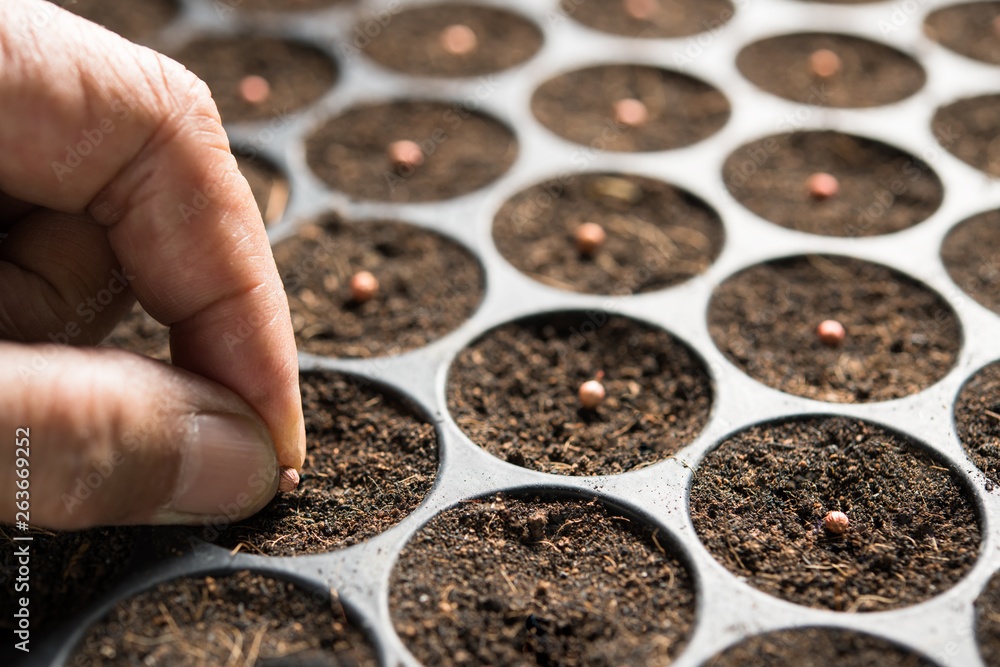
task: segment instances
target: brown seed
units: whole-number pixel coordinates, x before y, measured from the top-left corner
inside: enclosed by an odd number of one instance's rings
[[[623,8],[626,13],[633,18],[640,20],[648,20],[658,11],[659,7],[657,0],[623,0]]]
[[[806,185],[810,196],[818,200],[827,199],[836,196],[839,192],[839,183],[835,176],[825,173],[820,172],[811,175],[807,180]]]
[[[388,158],[393,167],[401,171],[414,169],[419,166],[424,162],[424,155],[419,145],[412,141],[408,140],[402,140],[391,143],[388,147],[387,152]]]
[[[830,320],[822,321],[818,326],[816,331],[819,338],[822,343],[830,347],[837,347],[842,343],[845,337],[846,333],[842,324],[835,320]]]
[[[279,492],[286,493],[293,491],[298,487],[300,480],[300,475],[294,468],[288,467],[282,467],[279,478]]]
[[[630,98],[626,98],[615,102],[614,109],[615,120],[620,124],[632,127],[638,127],[642,125],[647,121],[649,116],[647,107],[644,103],[636,99]]]
[[[239,92],[242,99],[251,104],[259,105],[266,101],[270,95],[270,86],[267,80],[262,77],[255,75],[249,75],[240,80],[239,87]]]
[[[353,301],[357,303],[362,303],[366,302],[375,296],[379,289],[379,283],[373,274],[367,271],[360,271],[353,275],[350,281],[350,288]]]
[[[448,53],[454,55],[467,55],[476,49],[478,45],[478,40],[476,34],[472,29],[465,25],[459,24],[455,24],[447,27],[441,32],[439,40],[441,47]]]
[[[581,405],[586,409],[596,409],[603,401],[605,397],[605,390],[602,384],[596,380],[591,380],[582,384],[579,389],[578,394]]]
[[[582,255],[589,257],[594,255],[606,241],[606,234],[604,230],[600,225],[591,222],[587,222],[578,226],[574,233],[574,237],[578,251]]]
[[[809,68],[815,76],[822,78],[829,78],[840,72],[842,65],[841,60],[837,54],[830,50],[826,49],[820,49],[813,52],[809,57]]]
[[[847,531],[850,523],[848,516],[844,513],[839,511],[829,511],[823,519],[823,524],[826,530],[834,534],[842,534]]]

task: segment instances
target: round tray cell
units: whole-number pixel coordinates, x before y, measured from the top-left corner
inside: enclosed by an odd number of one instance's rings
[[[935,383],[952,368],[963,340],[957,315],[935,291],[893,269],[855,259],[825,255],[810,255],[782,259],[750,267],[727,279],[713,294],[708,313],[710,334],[718,348],[736,365],[753,378],[776,389],[803,397],[839,403],[883,401],[911,395]],[[818,331],[819,325],[829,319],[841,323],[845,333],[839,344],[823,344]]]
[[[832,664],[841,667],[935,667],[933,663],[918,653],[894,644],[886,640],[854,631],[829,628],[807,628],[783,630],[752,636],[729,648],[705,663],[705,667],[740,667],[765,665],[769,667],[827,667]]]
[[[975,629],[980,655],[984,664],[988,667],[1000,667],[1000,573],[995,573],[991,578],[985,588],[975,601]]]
[[[531,22],[515,13],[497,8],[447,4],[422,6],[404,10],[394,16],[384,27],[376,21],[369,20],[356,26],[353,33],[355,46],[374,60],[392,69],[419,76],[452,77],[476,76],[504,70],[528,60],[540,49],[543,39],[541,31]]]
[[[484,290],[484,274],[476,258],[461,245],[433,232],[398,222],[370,222],[348,223],[332,215],[319,223],[303,226],[297,235],[274,245],[274,254],[289,300],[298,349],[320,355],[346,357],[368,357],[396,354],[423,346],[457,328],[469,318],[481,302]],[[371,273],[378,282],[378,290],[370,300],[358,303],[349,287],[353,276],[362,270]]]
[[[1000,315],[1000,243],[1000,211],[989,211],[972,217],[960,223],[950,231],[943,242],[941,254],[946,268],[953,281],[977,302]]]
[[[89,20],[99,24],[131,41],[142,43],[166,26],[179,14],[180,8],[178,0],[134,0],[130,2],[109,2],[105,0],[74,0],[70,2],[56,2],[63,8]]]
[[[925,21],[924,30],[928,37],[936,41],[948,49],[966,57],[993,64],[1000,64],[1000,19],[1000,2],[970,2],[943,7],[931,13]]]
[[[360,199],[400,202],[420,202],[444,200],[472,192],[496,180],[508,170],[518,155],[517,141],[510,129],[492,118],[461,106],[427,101],[398,101],[382,104],[353,107],[330,121],[309,138],[307,144],[308,162],[317,175],[334,188]],[[398,142],[407,142],[419,148],[418,158],[410,162],[395,162],[390,156],[390,147]]]
[[[993,483],[987,483],[987,490],[991,491],[994,484],[1000,484],[1000,396],[1000,362],[995,362],[978,371],[962,388],[956,401],[954,418],[957,433],[967,455],[973,462]]]
[[[180,667],[207,665],[341,665],[374,666],[378,664],[376,653],[365,634],[349,621],[342,603],[325,592],[311,590],[283,580],[246,571],[226,575],[183,578],[165,583],[120,602],[100,621],[90,629],[67,664],[176,665]]]
[[[712,135],[724,126],[730,116],[730,104],[723,94],[707,83],[677,72],[641,65],[605,65],[578,70],[558,76],[542,84],[532,96],[532,110],[539,121],[551,131],[568,140],[594,149],[626,152],[667,150],[691,145]],[[620,115],[616,109],[623,100],[642,103],[640,115]]]
[[[932,127],[935,137],[942,146],[961,160],[972,166],[993,176],[1000,177],[1000,95],[986,95],[963,99],[938,109],[932,121]]]
[[[754,43],[743,49],[737,57],[737,65],[741,73],[753,83],[768,92],[786,99],[811,105],[844,108],[874,107],[894,103],[909,97],[922,88],[926,80],[926,74],[920,64],[910,56],[890,47],[865,39],[845,35],[822,33],[796,33],[768,38]],[[814,68],[812,56],[818,51],[831,51],[837,58],[819,68]]]
[[[636,38],[666,38],[686,36],[721,28],[734,14],[733,4],[727,0],[562,0],[561,10],[564,14],[585,25],[604,32]]]
[[[246,121],[269,120],[272,129],[289,123],[288,114],[317,100],[333,86],[337,76],[337,69],[333,62],[317,48],[293,41],[261,36],[243,35],[236,37],[197,38],[172,56],[207,83],[224,122],[229,123]],[[248,81],[258,81],[257,86],[247,86]]]
[[[554,287],[587,293],[610,294],[632,294],[660,289],[677,284],[704,272],[720,253],[725,233],[717,213],[702,200],[685,191],[657,180],[622,174],[580,174],[561,177],[526,189],[507,201],[497,214],[493,228],[493,239],[501,254],[518,269],[533,278]],[[574,238],[578,228],[585,223],[600,224],[607,237],[596,252],[581,252]]]
[[[280,493],[260,513],[240,523],[201,530],[199,536],[222,546],[275,556],[292,556],[327,552],[356,544],[381,533],[405,518],[424,498],[435,479],[438,457],[437,435],[425,417],[401,399],[380,390],[368,380],[326,372],[302,373],[301,384],[308,448],[299,486],[292,493]]]
[[[708,419],[713,397],[711,381],[701,360],[686,345],[663,330],[636,321],[598,311],[552,313],[504,325],[485,334],[457,356],[448,375],[448,408],[459,426],[475,442],[495,456],[519,466],[550,473],[573,475],[615,474],[639,468],[663,460],[694,440]],[[599,378],[607,394],[602,404],[592,410],[583,407],[577,394],[582,383]]]
[[[695,598],[691,577],[684,563],[676,557],[665,535],[633,519],[616,514],[593,500],[522,500],[498,496],[494,499],[470,501],[437,516],[414,536],[398,558],[390,583],[390,610],[396,630],[415,657],[426,664],[495,665],[580,665],[667,664],[683,650],[694,620]]]
[[[723,178],[730,193],[742,204],[754,213],[781,226],[809,233],[843,237],[872,236],[900,231],[921,222],[937,210],[943,198],[943,186],[935,172],[922,160],[881,142],[833,131],[810,131],[774,135],[745,144],[729,155],[723,167]],[[824,174],[836,179],[836,191],[812,186],[813,179]]]
[[[981,540],[974,500],[959,476],[906,438],[872,424],[841,417],[817,417],[752,426],[730,437],[706,456],[696,469],[690,493],[690,509],[697,534],[710,553],[731,572],[759,590],[797,604],[846,612],[880,611],[912,605],[944,592],[964,576],[975,563]],[[833,510],[845,513],[850,521],[845,533],[835,534],[824,527],[824,517]]]
[[[290,194],[289,183],[279,170],[259,156],[242,153],[235,154],[240,172],[246,178],[265,225],[272,225],[280,220],[287,206]]]

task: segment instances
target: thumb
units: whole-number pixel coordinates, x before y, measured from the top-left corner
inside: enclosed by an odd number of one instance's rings
[[[0,521],[18,521],[58,529],[80,529],[97,525],[154,523],[217,523],[220,518],[235,521],[259,511],[274,495],[278,484],[278,463],[269,429],[242,399],[228,389],[183,370],[120,350],[75,348],[52,345],[28,345],[0,342],[0,477]]]

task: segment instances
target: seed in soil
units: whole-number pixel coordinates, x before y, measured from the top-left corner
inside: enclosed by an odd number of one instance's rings
[[[839,191],[839,184],[835,176],[820,172],[811,175],[807,180],[806,184],[810,195],[813,199],[820,200],[828,199],[837,195]]]
[[[505,665],[665,665],[682,654],[694,621],[695,597],[691,576],[665,533],[631,517],[622,516],[593,500],[521,499],[499,496],[461,504],[433,518],[411,538],[396,562],[390,581],[389,604],[394,627],[406,646],[422,664]]]
[[[586,257],[592,257],[602,247],[605,242],[607,237],[606,233],[602,227],[595,223],[588,222],[580,225],[575,231],[574,236],[577,248],[580,254]]]
[[[297,488],[300,481],[300,475],[296,469],[289,467],[282,467],[279,479],[279,492],[286,493],[294,491]]]
[[[265,78],[255,75],[248,75],[241,80],[239,84],[239,91],[242,98],[247,102],[251,104],[261,104],[267,101],[270,95],[270,85]]]
[[[425,158],[422,150],[418,144],[409,140],[402,140],[393,142],[388,146],[387,153],[388,158],[394,169],[405,174],[411,172],[423,163]]]
[[[352,300],[357,303],[363,303],[373,298],[378,293],[379,285],[378,281],[373,274],[367,271],[361,271],[354,274],[351,279],[350,286]]]
[[[1000,484],[1000,449],[997,445],[1000,440],[1000,362],[993,362],[976,372],[965,384],[960,391],[954,407],[954,419],[957,432],[963,448],[970,459],[986,476],[993,484]]]
[[[593,410],[600,406],[603,402],[606,394],[605,389],[601,383],[597,380],[589,380],[581,385],[578,394],[581,405],[586,409]]]
[[[722,565],[757,589],[796,604],[851,613],[893,609],[916,604],[946,591],[971,571],[980,551],[981,535],[975,501],[964,479],[921,445],[900,434],[873,424],[846,417],[812,417],[763,423],[740,431],[709,452],[696,467],[690,493],[691,517],[699,539]],[[825,511],[832,506],[850,516],[850,531],[835,536],[823,528]]]
[[[442,31],[440,39],[442,48],[450,54],[460,56],[469,54],[476,49],[478,42],[475,32],[467,26],[462,24],[454,24],[447,27]]]
[[[937,667],[937,665],[913,650],[899,646],[884,639],[849,630],[829,628],[798,628],[777,631],[751,636],[728,648],[705,663],[705,667],[745,667],[752,666],[781,667],[827,667],[833,665],[840,667]]]
[[[846,333],[842,324],[835,320],[824,320],[817,326],[817,334],[821,342],[825,345],[831,347],[836,347],[843,343]]]
[[[1000,667],[1000,572],[993,575],[974,603],[976,640],[983,663],[988,667]]]
[[[808,62],[811,72],[816,76],[825,79],[830,78],[838,74],[842,66],[839,56],[834,52],[828,49],[819,49],[810,54]]]
[[[830,533],[838,535],[845,533],[850,525],[849,518],[845,513],[837,511],[832,511],[827,513],[823,520],[823,526]]]
[[[944,148],[964,162],[993,176],[1000,176],[1000,152],[997,148],[1000,143],[1000,113],[996,113],[1000,105],[1000,95],[992,94],[977,97],[961,99],[938,109],[932,121],[932,129],[936,139]]]
[[[649,115],[648,110],[645,104],[638,100],[630,98],[626,98],[616,102],[614,106],[614,119],[620,124],[632,127],[639,127],[649,120]]]

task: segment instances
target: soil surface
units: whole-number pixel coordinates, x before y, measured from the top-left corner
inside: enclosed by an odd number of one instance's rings
[[[106,0],[54,0],[54,4],[101,25],[133,42],[144,43],[158,31],[163,28],[178,15],[180,8],[178,0],[132,0],[128,2],[110,2]]]
[[[708,419],[713,397],[712,383],[700,359],[687,347],[665,331],[621,317],[611,317],[600,311],[552,314],[508,324],[492,330],[459,354],[448,373],[448,409],[466,434],[491,454],[519,466],[555,474],[590,475],[622,473],[663,460],[694,440]],[[607,399],[595,410],[581,408],[577,393],[581,383],[595,378],[601,371]]]
[[[274,127],[288,122],[287,114],[315,101],[332,87],[337,77],[337,69],[333,62],[317,48],[302,43],[262,36],[242,35],[234,38],[203,38],[194,40],[178,52],[167,54],[183,64],[209,85],[223,121],[227,123],[268,119]],[[246,101],[238,92],[241,79],[251,75],[263,77],[270,85],[270,95],[264,102],[257,104]]]
[[[798,604],[838,611],[881,611],[915,604],[949,589],[971,569],[977,558],[981,537],[973,499],[958,476],[905,438],[877,426],[843,417],[821,417],[753,426],[727,439],[697,466],[690,493],[692,519],[700,540],[721,564],[759,590]],[[844,535],[830,534],[821,524],[827,511],[846,512],[851,524]]]
[[[302,374],[301,384],[307,436],[309,445],[299,487],[292,493],[280,493],[258,515],[219,531],[211,527],[202,529],[200,536],[222,546],[275,556],[289,556],[328,552],[358,543],[389,529],[416,508],[432,486],[438,463],[438,444],[433,425],[398,398],[381,391],[364,379],[320,372]]]
[[[976,635],[981,658],[987,667],[1000,667],[1000,572],[992,577],[983,591],[975,601]]]
[[[967,98],[939,108],[934,117],[932,125],[936,137],[943,146],[958,158],[974,167],[994,176],[1000,176],[1000,95],[987,95],[979,97]]]
[[[314,10],[324,9],[336,5],[347,4],[350,0],[241,0],[237,7],[241,10],[251,11],[288,12]]]
[[[1000,2],[967,2],[939,9],[929,14],[924,25],[924,30],[928,37],[936,41],[945,47],[964,56],[992,64],[1000,64],[1000,35],[992,26],[992,22],[1000,17]]]
[[[290,194],[288,182],[277,169],[268,163],[262,158],[245,154],[235,153],[240,172],[246,178],[265,225],[270,225],[279,221],[284,213]]]
[[[1000,363],[993,363],[980,370],[963,386],[956,401],[954,418],[958,435],[966,453],[973,462],[995,484],[1000,485],[1000,448],[997,443],[1000,436]],[[992,485],[987,485],[987,491],[992,490]]]
[[[145,312],[137,302],[128,314],[103,341],[102,345],[116,347],[167,362],[171,361],[169,342],[169,329],[158,322]]]
[[[325,356],[366,357],[394,354],[421,347],[458,327],[469,318],[481,302],[484,290],[484,274],[476,258],[461,245],[437,234],[407,224],[391,222],[346,222],[331,216],[318,225],[306,225],[294,236],[275,245],[274,256],[288,295],[298,349]],[[370,271],[379,282],[379,292],[373,299],[360,304],[353,301],[349,286],[352,275],[360,270]]]
[[[377,21],[369,20],[358,25],[354,31],[355,45],[374,60],[390,68],[410,74],[424,76],[463,77],[476,76],[504,70],[528,60],[540,49],[543,40],[541,30],[530,21],[512,12],[494,8],[450,4],[417,7],[400,11],[366,46],[360,35],[367,35],[366,26],[373,32]],[[445,50],[441,43],[442,31],[452,25],[464,25],[476,33],[477,47],[468,54],[455,54]]]
[[[922,88],[926,80],[926,72],[912,57],[887,46],[861,38],[825,33],[797,33],[760,40],[744,48],[737,57],[737,68],[753,83],[766,91],[783,98],[807,104],[843,108],[872,107],[894,103],[909,97]],[[827,49],[838,55],[841,61],[841,70],[829,78],[822,78],[813,73],[809,65],[809,56],[818,49]]]
[[[660,0],[654,3],[652,13],[646,18],[638,18],[626,11],[622,0],[563,0],[561,4],[562,13],[589,27],[614,34],[638,38],[664,38],[686,36],[722,27],[734,14],[733,5],[727,0]]]
[[[728,156],[723,168],[723,178],[730,193],[752,212],[783,227],[816,234],[844,237],[871,236],[899,231],[921,222],[937,210],[943,198],[942,182],[926,163],[915,157],[881,142],[833,131],[817,131],[774,135],[742,146]],[[827,173],[838,179],[839,193],[827,199],[816,199],[809,194],[807,180],[815,173]]]
[[[509,169],[518,154],[517,141],[510,129],[490,117],[470,111],[461,106],[425,101],[401,101],[391,103],[351,108],[322,127],[307,140],[307,160],[317,175],[333,187],[359,199],[401,202],[418,202],[448,199],[477,190],[495,180]],[[387,155],[387,148],[392,142],[406,140],[417,143],[423,149],[424,163],[410,168],[394,168]]]
[[[808,629],[785,630],[752,636],[706,662],[704,667],[827,667],[834,665],[841,667],[934,667],[934,664],[919,654],[893,644],[883,639],[852,631],[828,628],[806,628]]]
[[[633,65],[607,65],[578,70],[550,79],[538,88],[532,97],[532,110],[540,122],[553,132],[564,138],[597,150],[625,151],[658,151],[688,146],[709,137],[724,126],[730,116],[730,105],[725,96],[709,84],[683,74],[653,67]],[[617,123],[614,113],[614,103],[627,98],[637,99],[646,106],[649,117],[645,124],[635,127]]]
[[[886,267],[854,259],[824,255],[795,257],[753,266],[726,280],[715,290],[708,311],[710,333],[716,345],[733,362],[753,378],[778,390],[813,399],[838,403],[883,401],[913,394],[935,383],[953,367],[963,340],[957,315],[939,295],[920,283]],[[838,320],[847,332],[842,344],[832,348],[821,343],[815,329],[826,319]]]
[[[690,575],[663,536],[642,524],[610,512],[594,500],[526,501],[501,497],[465,503],[436,517],[415,535],[399,557],[390,582],[390,606],[395,628],[410,651],[424,664],[483,665],[585,665],[666,664],[682,652],[694,619],[695,597]]]
[[[187,666],[243,664],[276,667],[280,665],[337,665],[348,667],[377,664],[376,653],[365,635],[349,621],[339,601],[317,591],[309,591],[285,581],[245,571],[217,577],[186,578],[166,583],[120,603],[85,636],[69,664],[110,665],[170,665]]]
[[[1000,315],[1000,246],[997,241],[1000,230],[1000,211],[990,211],[972,217],[960,223],[950,231],[943,242],[941,254],[946,268],[953,281],[980,304]]]
[[[718,215],[703,201],[691,194],[660,181],[621,174],[582,174],[571,175],[534,186],[515,195],[498,211],[493,228],[494,241],[502,255],[517,268],[531,277],[554,287],[588,293],[627,294],[651,291],[677,284],[705,271],[718,256],[723,243],[724,231]],[[599,251],[590,257],[580,254],[574,240],[574,230],[584,222],[597,223],[606,231],[607,239]]]

